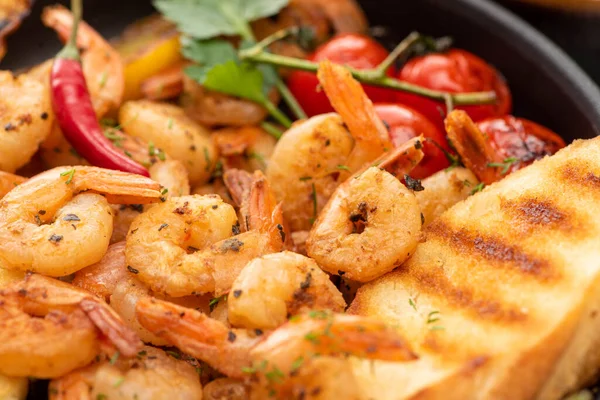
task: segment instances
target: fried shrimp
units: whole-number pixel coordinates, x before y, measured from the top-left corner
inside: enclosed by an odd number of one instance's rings
[[[285,219],[289,222],[292,231],[309,230],[317,216],[339,184],[365,164],[374,160],[387,150],[392,148],[387,130],[375,112],[371,102],[358,82],[354,80],[345,68],[324,61],[319,68],[319,79],[333,106],[340,115],[334,113],[319,115],[293,125],[277,143],[267,168],[267,175],[277,198],[283,201]]]
[[[37,150],[39,145],[51,132],[54,117],[49,92],[44,85],[25,75],[14,77],[10,71],[0,71],[0,124],[3,128],[0,132],[0,171],[13,172],[27,163]]]
[[[422,180],[423,191],[415,192],[415,194],[423,215],[423,229],[449,208],[470,196],[477,188],[479,181],[469,169],[460,167],[456,167],[448,171],[444,170],[438,172]]]
[[[190,185],[188,177],[188,173],[183,163],[177,160],[168,160],[153,164],[149,169],[150,177],[154,180],[160,183],[162,187],[167,189],[166,195],[167,197],[180,196],[186,196],[190,194]]]
[[[257,170],[265,171],[269,161],[277,142],[275,138],[259,127],[251,126],[245,126],[243,127],[233,127],[221,129],[212,133],[212,139],[216,146],[223,162],[225,171],[232,168],[243,169],[250,172]]]
[[[209,131],[186,116],[182,109],[171,104],[154,102],[146,100],[126,102],[119,110],[119,119],[125,132],[130,135],[142,138],[164,150],[170,157],[183,163],[188,171],[190,183],[195,184],[207,183],[217,162],[217,152],[210,138]]]
[[[125,87],[123,63],[117,51],[92,28],[87,24],[83,22],[79,24],[77,35],[77,46],[83,50],[82,57],[83,71],[94,108],[98,117],[105,115],[112,110],[116,110],[122,101]],[[42,22],[50,28],[54,29],[62,40],[66,41],[72,31],[73,17],[69,10],[61,6],[53,6],[44,8],[42,15]]]
[[[416,356],[401,337],[382,322],[367,318],[317,311],[295,317],[272,332],[258,335],[253,331],[229,329],[224,325],[197,311],[154,299],[146,299],[139,302],[137,308],[137,316],[142,325],[187,353],[206,362],[214,368],[233,378],[254,378],[250,381],[283,393],[288,390],[287,381],[310,364],[310,360],[322,357],[349,355],[363,358],[393,361],[413,361]],[[271,379],[276,374],[278,379]]]
[[[9,192],[17,186],[27,180],[27,178],[17,175],[5,172],[0,171],[0,200]]]
[[[127,238],[126,256],[128,265],[139,271],[137,277],[155,292],[177,297],[198,293],[216,292],[217,296],[227,292],[240,271],[249,261],[258,256],[282,250],[284,235],[280,205],[274,205],[267,182],[262,177],[253,184],[250,204],[249,231],[235,236],[239,229],[235,210],[216,196],[187,196],[170,199],[140,215],[133,223]]]
[[[275,329],[286,321],[288,316],[313,309],[328,310],[336,312],[343,312],[346,306],[341,294],[330,280],[328,275],[322,271],[316,263],[311,259],[289,251],[279,253],[269,254],[253,260],[245,266],[233,284],[227,301],[229,321],[233,326],[250,329]]]
[[[363,167],[367,163],[373,161],[383,153],[393,147],[389,137],[389,133],[382,120],[378,117],[371,101],[365,93],[363,88],[351,75],[345,67],[326,60],[319,63],[318,79],[332,106],[341,117],[351,133],[355,143],[346,162],[348,169],[341,172],[342,179]]]
[[[448,133],[448,137],[456,149],[466,167],[474,173],[480,181],[486,184],[490,184],[503,178],[502,170],[496,168],[491,168],[490,164],[494,165],[501,164],[503,160],[499,153],[495,151],[486,135],[481,131],[465,111],[459,110],[454,110],[446,117],[445,126]]]
[[[99,399],[120,400],[144,399],[151,400],[169,399],[174,400],[202,400],[203,389],[194,367],[184,361],[175,359],[160,349],[145,345],[135,358],[128,359],[120,358],[113,363],[105,361],[72,372],[51,382],[49,389],[49,400],[95,400]]]
[[[422,159],[421,138],[415,138],[398,147],[375,162],[375,166],[360,171],[337,188],[313,226],[306,243],[307,254],[317,262],[324,270],[333,274],[345,274],[346,278],[361,282],[367,282],[392,270],[403,263],[412,253],[419,242],[422,222],[420,207],[414,194],[395,177],[404,176]]]
[[[90,293],[60,281],[38,275],[29,275],[22,280],[0,290],[0,373],[8,376],[21,377],[55,378],[88,364],[101,352],[101,346],[106,349],[115,347],[123,356],[134,356],[142,345],[138,337],[126,327],[116,313],[100,299]]]
[[[0,262],[4,268],[37,272],[52,276],[64,276],[99,261],[107,250],[113,227],[112,216],[108,202],[123,204],[132,203],[147,203],[159,200],[161,196],[160,185],[150,179],[136,175],[93,167],[54,168],[34,177],[16,187],[0,201]]]
[[[135,307],[140,298],[153,296],[185,306],[209,312],[210,296],[187,296],[174,299],[159,296],[151,292],[147,286],[135,278],[136,270],[127,267],[125,253],[126,242],[112,244],[102,259],[97,263],[76,272],[72,284],[85,289],[97,295],[107,301],[110,305],[123,319],[128,326],[137,333],[144,342],[156,345],[166,345],[167,343],[142,327],[138,322],[135,316]]]

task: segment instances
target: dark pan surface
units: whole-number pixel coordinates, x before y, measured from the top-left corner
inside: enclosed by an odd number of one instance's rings
[[[569,140],[596,136],[600,131],[600,93],[594,83],[554,44],[513,14],[487,0],[362,0],[362,4],[372,25],[380,25],[388,28],[389,43],[393,43],[413,30],[437,36],[450,35],[454,37],[456,45],[474,52],[495,65],[507,78],[514,96],[516,115],[526,117],[547,125]],[[50,57],[60,48],[56,35],[40,24],[39,15],[44,5],[56,3],[52,0],[37,0],[32,14],[17,33],[9,39],[9,52],[2,64],[2,68],[16,69],[31,65]],[[85,0],[85,18],[105,36],[110,37],[119,33],[127,23],[142,16],[150,14],[153,10],[149,0]]]

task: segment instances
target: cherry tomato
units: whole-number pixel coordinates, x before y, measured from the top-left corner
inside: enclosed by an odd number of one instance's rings
[[[419,112],[402,104],[394,103],[382,103],[374,105],[376,112],[389,128],[390,139],[396,148],[410,139],[423,134],[426,139],[423,145],[424,158],[419,165],[410,173],[411,177],[418,179],[423,179],[449,166],[449,162],[444,153],[438,146],[443,148],[449,150],[446,138],[440,129]]]
[[[350,66],[357,69],[371,69],[380,64],[389,54],[385,48],[369,37],[357,34],[341,34],[319,47],[313,54],[309,55],[308,59],[317,62],[327,59],[334,62]],[[290,76],[287,82],[290,90],[294,95],[309,117],[334,111],[324,92],[317,90],[318,80],[315,74],[303,71],[295,71]],[[387,89],[365,85],[363,85],[368,97],[374,102],[379,102],[394,101],[394,91]],[[395,72],[391,66],[386,75],[393,76]]]
[[[506,160],[515,159],[511,166],[511,170],[515,170],[526,166],[530,164],[534,161],[555,153],[566,145],[563,139],[558,135],[547,128],[529,120],[508,115],[503,117],[486,119],[477,123],[480,130],[488,136],[494,149]]]
[[[455,107],[466,111],[475,122],[486,118],[506,115],[510,113],[512,108],[512,100],[510,91],[504,79],[493,67],[477,56],[464,50],[454,49],[446,53],[432,54],[414,58],[407,63],[400,71],[397,77],[401,80],[431,89],[455,93],[495,90],[497,97],[497,103],[492,105],[470,106]],[[432,121],[443,128],[443,117],[441,111],[445,111],[445,106],[441,103],[422,97],[404,92],[397,92],[396,100],[412,107],[419,111]]]

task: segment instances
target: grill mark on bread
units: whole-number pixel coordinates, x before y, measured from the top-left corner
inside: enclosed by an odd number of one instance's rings
[[[439,297],[453,307],[475,315],[481,319],[495,322],[514,323],[522,323],[527,320],[527,314],[523,313],[520,308],[509,305],[503,300],[493,298],[493,293],[489,293],[487,298],[476,295],[471,288],[458,286],[452,283],[441,271],[428,273],[421,270],[413,270],[408,272],[415,278],[416,284],[415,290],[419,293],[423,293],[429,296]],[[395,277],[402,279],[403,271]]]
[[[469,257],[484,259],[491,263],[501,267],[507,267],[542,281],[554,279],[558,278],[558,272],[550,261],[528,253],[516,245],[505,243],[501,238],[476,232],[472,232],[464,228],[455,228],[448,226],[443,219],[438,219],[429,226],[428,232],[428,236],[433,237],[437,237],[448,243],[455,253]]]
[[[600,176],[596,175],[590,171],[591,167],[584,162],[568,162],[561,169],[563,181],[564,180],[571,183],[579,184],[578,185],[594,189],[600,189]]]
[[[544,200],[536,198],[529,198],[525,197],[514,200],[510,200],[502,199],[500,204],[502,209],[520,225],[524,226],[530,230],[544,228],[543,232],[549,229],[553,229],[565,231],[571,231],[577,223],[577,218],[569,211],[560,208],[550,200]]]

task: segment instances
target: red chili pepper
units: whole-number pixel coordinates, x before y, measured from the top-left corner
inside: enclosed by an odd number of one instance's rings
[[[69,40],[63,50],[57,54],[51,72],[51,93],[53,108],[58,122],[65,137],[80,155],[93,165],[100,167],[149,176],[148,170],[117,150],[105,136],[95,114],[83,72],[76,43],[77,29],[82,13],[82,0],[72,0],[73,26]]]

